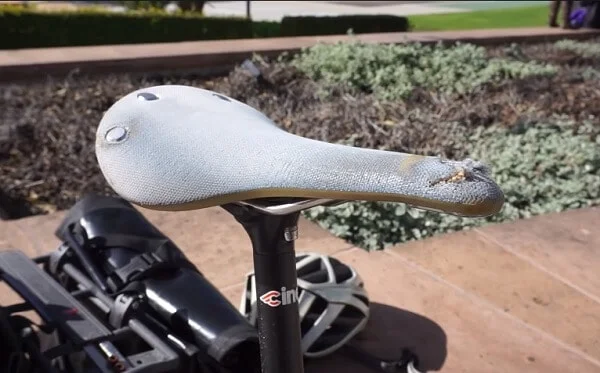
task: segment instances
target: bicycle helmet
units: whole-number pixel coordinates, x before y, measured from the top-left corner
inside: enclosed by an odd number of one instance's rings
[[[296,257],[296,266],[298,279],[298,303],[300,315],[302,342],[302,349],[305,357],[320,357],[328,354],[340,348],[364,328],[369,316],[369,299],[362,280],[353,268],[329,256],[312,253],[298,253]],[[257,314],[257,294],[254,273],[250,272],[246,277],[246,288],[242,295],[240,311],[249,321],[252,325],[256,326]]]

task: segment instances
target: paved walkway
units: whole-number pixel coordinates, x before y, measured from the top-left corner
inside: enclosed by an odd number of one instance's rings
[[[441,5],[436,2],[380,2],[375,6],[354,5],[350,2],[304,1],[251,1],[251,15],[253,20],[260,21],[279,21],[285,16],[328,16],[370,14],[384,14],[400,16],[405,16],[421,14],[450,13],[469,11],[464,9]],[[233,16],[246,17],[246,1],[225,1],[209,3],[205,6],[204,13],[209,16]]]
[[[540,1],[521,1],[251,1],[251,14],[254,21],[279,21],[285,16],[329,16],[367,14],[385,14],[401,16],[466,12],[478,10],[497,9],[539,5]],[[231,16],[246,17],[246,1],[208,1],[204,8],[204,14],[211,16]],[[87,5],[83,2],[57,1],[29,1],[41,9],[48,10],[71,9],[92,5],[97,6],[98,1]],[[114,10],[124,10],[123,6],[106,5]],[[1,4],[9,1],[0,1]]]
[[[554,41],[566,38],[577,39],[587,39],[600,36],[600,30],[586,30],[566,31],[561,29],[539,28],[521,28],[519,29],[499,29],[483,30],[364,34],[351,37],[346,35],[234,40],[203,41],[153,44],[119,45],[8,50],[0,50],[0,81],[10,81],[27,78],[38,78],[51,74],[64,75],[76,69],[88,73],[142,72],[176,70],[186,69],[209,74],[227,71],[255,53],[267,56],[276,56],[284,52],[297,52],[303,48],[312,46],[319,42],[332,43],[354,39],[369,43],[397,43],[418,42],[427,44],[458,41],[489,45],[516,42],[535,42]]]
[[[367,350],[383,357],[398,357],[402,347],[413,347],[422,358],[423,367],[431,371],[504,373],[509,372],[550,373],[578,372],[593,373],[600,372],[600,248],[600,207],[538,217],[514,223],[500,224],[397,246],[384,251],[368,253],[334,237],[314,224],[301,219],[297,251],[315,251],[330,254],[355,267],[364,279],[372,301],[372,315],[366,331],[356,340]],[[249,241],[243,229],[224,210],[212,208],[198,211],[175,213],[142,210],[149,220],[170,237],[205,274],[236,306],[239,302],[244,274],[253,267]],[[0,249],[18,248],[33,256],[55,249],[58,243],[53,234],[64,213],[47,215],[0,223]],[[334,356],[307,363],[307,372],[340,372],[371,373],[340,355]],[[7,302],[15,296],[4,291],[0,302]]]
[[[385,14],[403,16],[465,12],[480,10],[511,8],[540,5],[540,1],[371,1],[251,1],[251,15],[254,20],[279,21],[285,16],[329,16],[367,14]],[[245,1],[222,1],[206,4],[204,13],[213,16],[246,16],[246,6]]]

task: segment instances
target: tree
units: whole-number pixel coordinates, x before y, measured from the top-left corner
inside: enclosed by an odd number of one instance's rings
[[[184,11],[189,11],[202,12],[204,5],[207,1],[189,0],[182,0],[177,2],[180,8]]]
[[[135,0],[133,1],[120,1],[123,5],[130,9],[140,9],[162,8],[169,3],[166,1],[145,1]],[[189,0],[183,0],[179,1],[175,1],[181,10],[186,11],[202,12],[204,6],[207,1]]]
[[[121,3],[126,7],[130,9],[142,9],[161,8],[165,5],[165,1],[145,1],[135,0],[133,1],[123,1],[119,2]]]

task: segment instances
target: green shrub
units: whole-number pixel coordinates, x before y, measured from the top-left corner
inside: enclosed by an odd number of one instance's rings
[[[131,0],[127,1],[118,1],[118,3],[130,9],[141,9],[145,10],[152,9],[161,9],[165,6],[166,2],[165,1],[155,0],[150,1],[146,0]]]
[[[449,47],[439,46],[425,46],[418,44],[386,45],[367,44],[354,41],[345,43],[329,44],[321,44],[305,49],[291,63],[312,78],[322,83],[326,86],[345,85],[368,92],[372,92],[384,99],[393,99],[404,98],[410,95],[416,87],[439,91],[443,93],[468,93],[480,86],[509,79],[518,79],[534,75],[548,75],[556,73],[555,67],[538,63],[499,59],[491,59],[487,57],[485,48],[469,44],[458,44]]]
[[[428,237],[437,234],[459,230],[494,222],[509,221],[541,214],[600,204],[600,137],[596,138],[598,129],[586,122],[579,126],[563,118],[558,118],[550,124],[538,124],[511,130],[499,125],[477,131],[464,143],[471,158],[484,161],[491,168],[493,177],[503,189],[506,202],[500,213],[486,219],[470,219],[412,209],[400,204],[388,203],[353,202],[329,208],[319,207],[305,212],[305,216],[328,229],[334,234],[366,249],[379,249],[387,245]]]
[[[590,67],[586,67],[580,72],[581,76],[584,81],[596,81],[600,80],[600,70]]]
[[[253,21],[252,25],[253,33],[253,38],[261,38],[280,37],[280,23],[275,21]]]
[[[596,138],[598,128],[593,126],[592,121],[587,121],[578,126],[576,122],[560,118],[551,124],[539,124],[528,128],[523,126],[511,130],[495,128],[477,131],[469,140],[474,145],[470,150],[471,157],[484,160],[491,165],[495,179],[505,191],[507,204],[500,216],[501,220],[525,218],[545,213],[589,206],[600,202],[600,138]]]
[[[168,13],[156,6],[161,2],[149,1],[127,2],[130,7],[144,10],[133,10],[126,12],[112,12],[96,7],[75,11],[47,12],[39,11],[32,7],[17,5],[0,6],[0,49],[9,49],[120,44],[151,43],[208,40],[259,38],[289,36],[344,34],[352,27],[354,33],[404,31],[405,18],[390,16],[363,16],[317,17],[288,17],[284,23],[263,21],[255,22],[245,18],[223,17],[204,17],[201,13],[187,12]]]
[[[117,2],[130,9],[162,9],[169,3],[165,1],[158,1],[154,0],[150,1],[142,0],[141,1],[137,0],[131,1],[120,1]],[[202,12],[206,1],[190,0],[180,0],[175,2],[181,10],[188,11]]]
[[[345,35],[350,29],[354,34],[373,33],[402,32],[408,31],[409,25],[407,17],[403,17],[388,15],[343,15],[339,16],[297,16],[293,17],[289,16],[283,17],[281,24],[281,36],[311,35]]]
[[[212,18],[190,13],[171,15],[161,11],[154,11],[115,13],[96,10],[53,12],[41,12],[13,7],[1,7],[0,12],[0,49],[96,45],[171,42],[199,40],[208,40],[252,38],[255,32],[251,21],[243,18]],[[260,23],[260,34],[268,34],[269,23]]]
[[[600,45],[596,42],[583,42],[567,39],[555,42],[555,48],[561,50],[570,51],[575,53],[583,57],[589,58],[596,57],[600,57]]]

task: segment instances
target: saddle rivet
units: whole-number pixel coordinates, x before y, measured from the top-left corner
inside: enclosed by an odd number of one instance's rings
[[[116,143],[124,141],[127,136],[127,131],[125,128],[121,127],[113,127],[107,131],[105,137],[107,142],[112,143]]]
[[[284,230],[284,238],[287,242],[291,242],[296,240],[298,237],[298,228],[297,226],[294,226],[290,227],[286,227]]]
[[[140,100],[145,101],[151,101],[158,100],[158,96],[155,95],[155,94],[147,92],[142,92],[137,94],[137,98]]]

